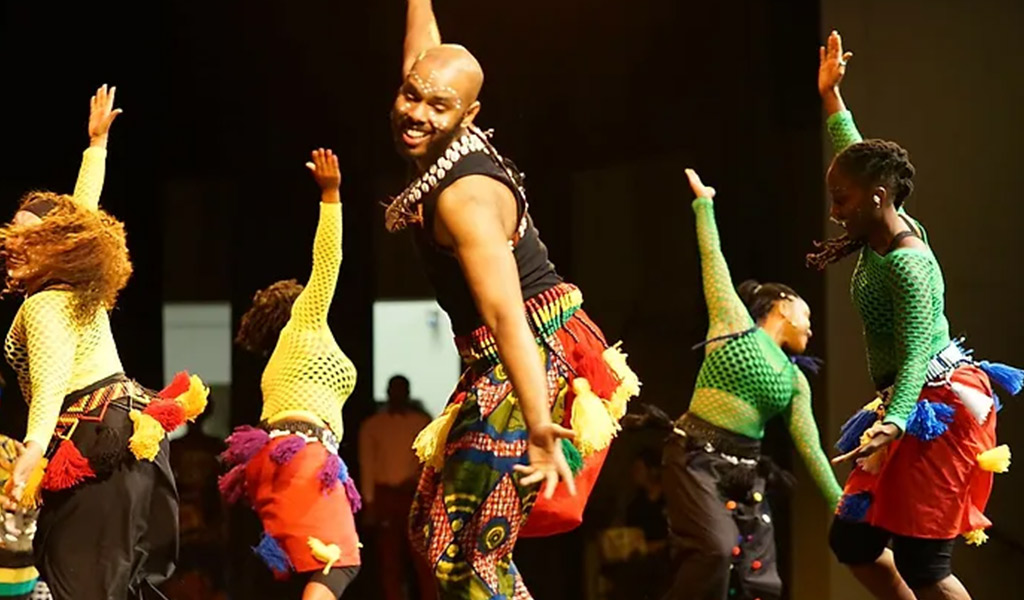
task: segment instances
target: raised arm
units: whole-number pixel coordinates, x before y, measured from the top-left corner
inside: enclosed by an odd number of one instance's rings
[[[796,393],[793,398],[786,417],[788,428],[796,449],[830,508],[835,510],[843,490],[838,483],[831,465],[821,446],[819,431],[812,410],[810,386],[804,374],[798,367],[794,367]]]
[[[312,152],[312,160],[307,165],[321,189],[320,215],[314,243],[312,272],[307,284],[294,303],[289,323],[300,328],[314,329],[326,323],[329,309],[335,292],[342,256],[342,214],[339,191],[341,179],[337,156],[330,150],[319,149]]]
[[[714,189],[703,184],[695,171],[687,168],[686,173],[692,189],[697,198],[691,203],[696,216],[697,238],[701,264],[703,286],[709,317],[709,327],[707,339],[738,332],[751,328],[754,324],[745,305],[739,297],[732,282],[728,267],[722,252],[713,207]],[[709,344],[706,348],[706,352],[712,351],[717,345]]]
[[[102,85],[90,100],[90,114],[88,128],[91,143],[84,153],[73,196],[76,202],[92,210],[96,210],[99,204],[105,176],[106,151],[110,127],[122,110],[113,108],[116,88]]]
[[[441,44],[441,38],[432,5],[432,0],[407,0],[406,36],[404,44],[403,77],[407,76],[418,58],[422,53]]]
[[[504,204],[515,202],[508,189],[485,176],[468,176],[457,181],[442,193],[436,212],[437,224],[450,240],[481,317],[494,336],[499,354],[515,390],[529,434],[529,465],[518,470],[526,475],[519,481],[524,487],[544,481],[544,495],[550,497],[559,478],[565,480],[571,492],[575,492],[572,476],[561,450],[559,438],[572,438],[572,432],[552,423],[548,401],[548,389],[544,367],[538,353],[535,337],[527,321],[520,287],[518,268],[509,246],[501,209]]]
[[[832,31],[825,46],[819,48],[819,58],[818,86],[827,118],[826,124],[835,154],[839,153],[848,146],[863,140],[855,124],[851,113],[847,108],[841,95],[840,87],[846,72],[848,62],[853,56],[853,52],[844,52],[840,34],[836,31]]]
[[[54,432],[64,398],[68,390],[74,358],[77,337],[69,303],[70,294],[58,291],[46,291],[35,294],[23,303],[21,318],[25,329],[30,381],[30,405],[25,450],[17,461],[14,472],[14,496],[19,499],[29,475],[35,469],[47,447]]]

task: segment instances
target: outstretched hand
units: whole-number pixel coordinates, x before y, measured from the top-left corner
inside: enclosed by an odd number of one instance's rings
[[[818,83],[819,93],[823,96],[837,91],[846,72],[847,64],[853,56],[853,52],[843,52],[842,39],[838,31],[833,30],[827,39],[827,45],[819,48],[819,66]]]
[[[310,170],[323,195],[323,202],[335,202],[340,201],[339,190],[341,182],[341,174],[338,159],[332,150],[320,148],[311,152],[311,161],[306,163],[306,167]]]
[[[573,431],[552,423],[537,427],[531,432],[528,443],[528,465],[515,465],[514,470],[523,475],[519,482],[521,486],[527,487],[543,482],[542,494],[546,500],[551,498],[560,479],[566,483],[570,495],[576,496],[576,489],[572,473],[562,451],[560,439],[572,440],[576,436]]]
[[[713,199],[717,191],[712,187],[704,185],[699,176],[693,169],[686,169],[685,172],[690,184],[692,190],[697,198],[704,198]]]
[[[113,122],[123,111],[119,108],[114,109],[116,87],[109,87],[104,83],[90,99],[90,115],[88,125],[88,131],[92,145],[105,147],[108,134]]]
[[[899,436],[900,430],[897,426],[889,423],[877,422],[865,432],[862,439],[866,440],[860,446],[852,451],[832,459],[832,464],[839,464],[846,461],[862,459],[868,457],[889,445]]]

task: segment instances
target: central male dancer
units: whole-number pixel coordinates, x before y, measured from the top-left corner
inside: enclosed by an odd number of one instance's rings
[[[442,598],[531,598],[512,562],[512,549],[538,496],[532,486],[544,482],[544,497],[527,529],[529,534],[554,533],[577,521],[583,505],[576,497],[573,472],[582,468],[588,482],[602,461],[629,398],[638,392],[639,383],[615,348],[609,348],[600,331],[581,309],[582,293],[559,277],[529,215],[520,173],[492,147],[486,135],[474,126],[483,79],[480,63],[462,46],[442,45],[430,0],[409,0],[402,83],[394,101],[392,121],[398,149],[415,167],[416,177],[386,211],[389,231],[412,227],[426,271],[436,290],[438,301],[450,316],[466,369],[444,413],[419,435],[414,446],[426,464],[413,505],[410,526],[414,544],[433,568]],[[560,478],[566,485],[555,493]]]

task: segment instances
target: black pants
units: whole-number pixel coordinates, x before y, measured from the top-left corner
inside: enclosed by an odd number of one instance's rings
[[[44,494],[34,545],[37,568],[48,585],[55,600],[148,600],[165,598],[156,589],[173,571],[178,549],[178,497],[169,461],[169,442],[164,438],[154,462],[135,459],[126,447],[133,428],[125,410],[110,405],[102,423],[80,422],[72,438],[76,445],[90,461],[100,448],[108,454],[120,444],[123,454],[103,459],[112,466],[112,472],[99,473],[97,478],[65,491]]]
[[[887,546],[891,543],[897,571],[911,589],[915,590],[935,584],[952,574],[951,562],[955,539],[926,539],[895,535],[885,530],[866,523],[851,522],[836,518],[832,524],[829,535],[830,546],[840,563],[854,566],[872,563],[879,558]]]
[[[777,570],[774,534],[769,508],[764,499],[766,480],[749,461],[740,465],[722,456],[729,437],[745,448],[756,447],[757,441],[719,429],[717,436],[718,445],[713,452],[706,449],[706,441],[695,436],[685,437],[673,434],[663,450],[663,482],[669,519],[671,557],[677,571],[665,600],[771,600],[781,597],[782,584]]]

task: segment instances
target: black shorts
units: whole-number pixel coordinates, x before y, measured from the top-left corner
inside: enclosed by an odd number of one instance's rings
[[[911,589],[917,589],[937,583],[952,574],[951,562],[955,539],[926,539],[895,535],[885,530],[866,523],[857,523],[835,518],[832,524],[829,536],[830,545],[839,562],[853,566],[873,563],[891,543],[896,565],[901,576]]]

